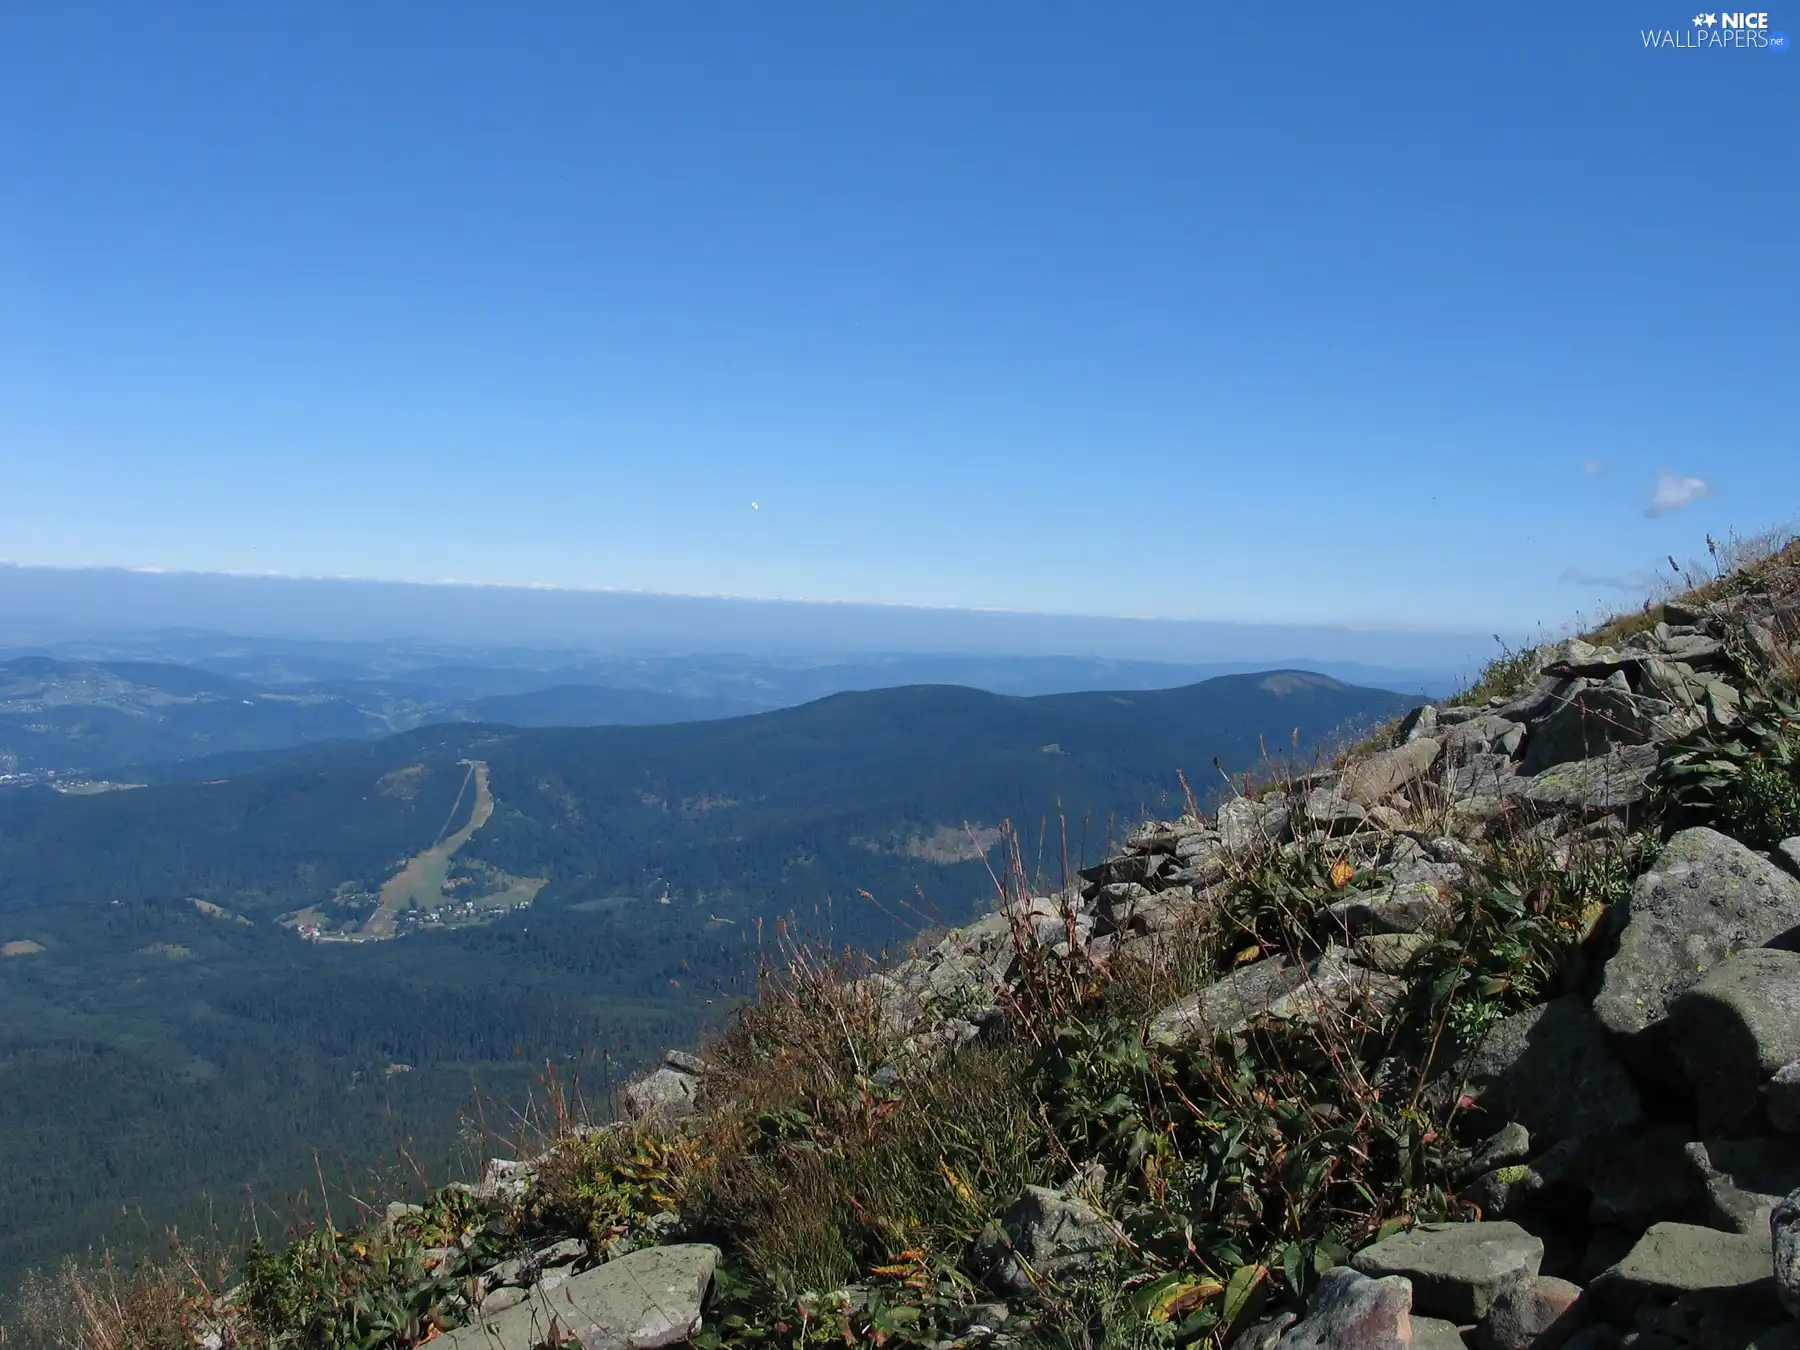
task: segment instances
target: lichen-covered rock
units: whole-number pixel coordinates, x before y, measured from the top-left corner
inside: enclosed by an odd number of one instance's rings
[[[1734,1128],[1757,1110],[1763,1084],[1788,1063],[1800,1058],[1800,954],[1769,948],[1751,948],[1728,955],[1670,1005],[1669,1024],[1670,1041],[1697,1104],[1701,1131],[1709,1134]]]
[[[555,1336],[558,1346],[572,1340],[586,1350],[653,1350],[687,1343],[702,1327],[702,1310],[720,1254],[718,1248],[701,1243],[641,1249],[550,1287],[538,1286],[526,1300],[495,1314],[491,1310],[470,1326],[449,1333],[433,1343],[445,1350],[530,1350]]]
[[[702,1094],[702,1078],[668,1066],[664,1066],[626,1088],[626,1098],[632,1117],[637,1120],[671,1122],[696,1114]]]
[[[1401,1276],[1412,1283],[1414,1306],[1422,1313],[1470,1323],[1484,1318],[1500,1289],[1511,1281],[1538,1273],[1544,1252],[1543,1241],[1510,1221],[1425,1225],[1388,1238],[1356,1253],[1350,1265],[1371,1277]]]
[[[1347,1266],[1326,1271],[1315,1288],[1305,1318],[1288,1329],[1276,1343],[1276,1350],[1411,1350],[1414,1344],[1411,1323],[1412,1288],[1404,1278],[1370,1278]]]
[[[1404,882],[1370,891],[1352,894],[1330,905],[1329,911],[1349,932],[1416,933],[1431,927],[1447,915],[1448,907],[1437,886],[1423,882]]]
[[[999,1290],[1028,1295],[1043,1281],[1065,1278],[1091,1266],[1097,1257],[1124,1240],[1118,1226],[1077,1195],[1044,1187],[1029,1186],[971,1246],[970,1267]]]
[[[1600,1024],[1631,1062],[1645,1072],[1667,1077],[1673,1063],[1667,1044],[1666,1021],[1671,1003],[1731,952],[1767,945],[1800,926],[1800,882],[1730,837],[1699,826],[1673,835],[1652,869],[1639,878],[1626,901],[1617,949],[1607,962],[1593,1008]]]
[[[1241,969],[1154,1015],[1149,1029],[1152,1039],[1171,1044],[1240,1031],[1253,1019],[1262,1016],[1310,1024],[1332,1023],[1350,1010],[1366,1005],[1379,1012],[1393,1007],[1401,992],[1398,979],[1354,964],[1347,949],[1332,947],[1310,962],[1303,963],[1284,956],[1269,957]]]
[[[1623,1066],[1610,1049],[1586,1003],[1570,995],[1501,1020],[1491,1028],[1468,1066],[1467,1081],[1481,1105],[1495,1116],[1520,1122],[1537,1138],[1548,1141],[1613,1132],[1635,1126],[1644,1118],[1640,1097]]]
[[[1615,811],[1642,803],[1649,796],[1649,782],[1659,760],[1655,745],[1644,744],[1614,747],[1603,754],[1584,759],[1560,762],[1528,776],[1506,778],[1496,789],[1507,799],[1527,802],[1541,809],[1586,809]]]

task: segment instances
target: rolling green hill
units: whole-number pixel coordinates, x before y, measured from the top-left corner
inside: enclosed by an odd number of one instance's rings
[[[985,864],[964,826],[989,850],[1002,821],[1017,821],[1029,856],[1058,871],[1057,811],[1068,814],[1071,854],[1099,855],[1111,820],[1167,809],[1181,768],[1200,786],[1258,759],[1261,744],[1309,743],[1350,721],[1390,715],[1410,700],[1310,674],[1229,676],[1174,691],[1011,698],[947,686],[846,694],[771,714],[683,725],[539,730],[477,725],[430,726],[377,742],[315,746],[253,773],[80,797],[37,789],[0,796],[0,951],[0,1160],[0,1275],[117,1229],[121,1196],[152,1224],[214,1218],[235,1225],[247,1185],[270,1204],[313,1177],[315,1149],[334,1182],[397,1162],[399,1146],[439,1179],[454,1154],[459,1112],[479,1095],[519,1102],[546,1058],[583,1063],[588,1092],[603,1091],[602,1050],[620,1067],[720,1014],[746,985],[763,921],[785,915],[863,949],[903,942],[930,916],[963,921],[990,892]],[[416,931],[391,941],[306,943],[280,920],[347,896],[345,925],[408,860],[469,823],[471,760],[488,765],[493,812],[456,855],[451,879],[530,878],[544,882],[533,903],[482,923]]]

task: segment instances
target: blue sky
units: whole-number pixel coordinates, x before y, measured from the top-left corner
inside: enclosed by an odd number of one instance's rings
[[[1692,26],[1671,3],[1532,6],[1100,4],[346,4],[15,5],[0,12],[0,557],[16,561],[563,585],[1128,615],[1516,630],[1633,599],[1625,585],[1714,533],[1786,522],[1796,515],[1800,54],[1644,49],[1640,30]],[[1769,21],[1800,34],[1800,8]]]

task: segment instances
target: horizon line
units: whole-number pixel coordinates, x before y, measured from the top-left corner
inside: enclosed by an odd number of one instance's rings
[[[748,604],[793,605],[820,608],[855,608],[945,614],[970,614],[1145,624],[1190,624],[1251,629],[1310,628],[1369,633],[1411,633],[1447,636],[1484,636],[1476,629],[1407,624],[1401,621],[1375,622],[1229,619],[1041,610],[994,606],[934,604],[911,602],[776,597],[720,592],[661,591],[634,587],[537,582],[500,582],[446,578],[431,580],[226,569],[185,568],[105,563],[61,564],[34,563],[0,558],[0,568],[53,572],[110,572],[144,576],[213,577],[247,580],[342,583],[359,585],[509,591],[579,595],[606,595],[676,600],[719,601]]]

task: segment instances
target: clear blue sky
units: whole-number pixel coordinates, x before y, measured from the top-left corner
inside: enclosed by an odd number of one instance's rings
[[[1692,29],[1673,3],[1463,6],[988,3],[233,3],[12,5],[0,9],[0,557],[19,561],[508,582],[1137,615],[1520,628],[1598,606],[1670,553],[1692,555],[1706,532],[1778,524],[1799,511],[1800,53],[1643,49],[1642,28]],[[1710,494],[1651,516],[1660,472],[1666,500]],[[1770,21],[1800,34],[1800,8]]]

